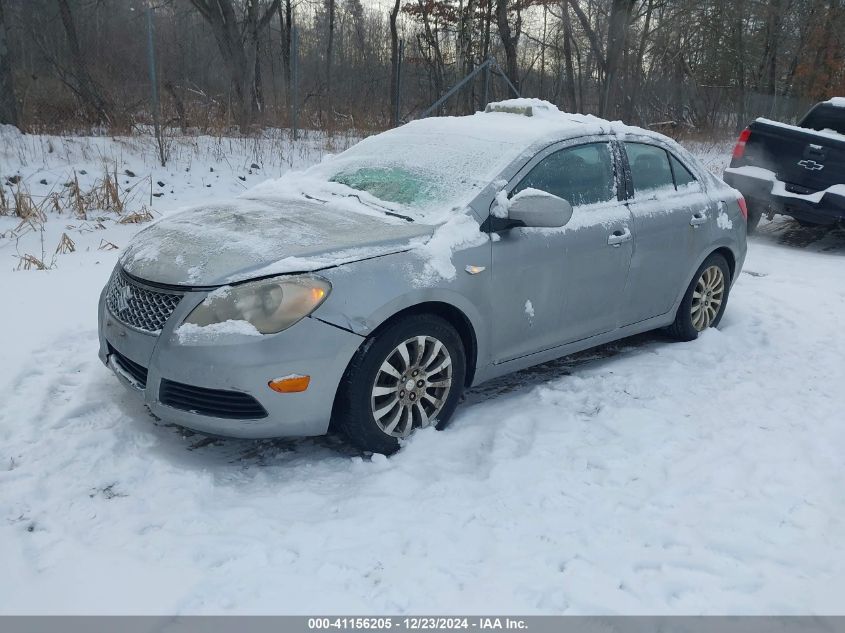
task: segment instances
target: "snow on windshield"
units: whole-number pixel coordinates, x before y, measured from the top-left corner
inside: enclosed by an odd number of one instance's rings
[[[383,201],[397,203],[416,211],[424,217],[429,216],[436,209],[449,209],[467,203],[503,169],[523,147],[504,137],[498,137],[486,130],[484,136],[469,133],[448,119],[416,122],[364,140],[340,155],[311,169],[307,173],[366,192]]]
[[[531,117],[500,112],[478,113],[471,116],[422,119],[365,139],[346,151],[302,172],[290,172],[278,180],[258,186],[246,194],[250,197],[275,196],[294,193],[315,195],[325,194],[341,197],[359,195],[360,203],[380,203],[392,210],[407,214],[418,221],[435,224],[448,220],[455,210],[466,205],[510,163],[533,146],[538,140],[563,138],[575,131],[587,133],[586,124],[608,124],[599,119],[561,113],[549,103],[547,112],[538,113]]]

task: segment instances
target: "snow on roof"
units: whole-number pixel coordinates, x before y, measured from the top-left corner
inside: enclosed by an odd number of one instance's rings
[[[834,97],[824,102],[824,103],[838,107],[842,107],[845,108],[845,97]]]
[[[549,102],[534,98],[519,98],[496,102],[492,102],[487,105],[485,109],[485,113],[496,112],[502,112],[530,116],[556,113],[560,112],[558,108]]]
[[[664,138],[652,131],[626,125],[619,121],[612,122],[595,116],[563,112],[550,102],[538,99],[521,98],[489,103],[484,112],[463,116],[447,116],[418,119],[384,133],[398,140],[405,136],[423,135],[447,139],[452,143],[456,142],[489,141],[510,149],[512,157],[532,148],[557,141],[580,136],[611,133],[630,133]]]

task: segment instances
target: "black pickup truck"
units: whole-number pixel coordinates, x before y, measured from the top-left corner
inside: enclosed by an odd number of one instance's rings
[[[816,104],[796,126],[760,118],[751,123],[741,134],[734,150],[730,167],[724,172],[724,180],[744,195],[748,209],[748,233],[753,232],[763,215],[783,214],[792,217],[802,224],[819,225],[831,225],[845,220],[845,98],[840,97]]]

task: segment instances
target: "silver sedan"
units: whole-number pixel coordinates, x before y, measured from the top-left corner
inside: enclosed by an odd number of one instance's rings
[[[746,253],[745,202],[674,142],[658,134],[587,116],[564,114],[545,102],[521,100],[496,104],[473,116],[424,119],[369,138],[312,168],[269,182],[230,202],[214,203],[167,217],[139,233],[125,251],[102,294],[99,307],[100,358],[163,419],[210,434],[254,438],[321,435],[335,427],[363,450],[390,454],[417,428],[447,424],[465,388],[539,363],[648,330],[665,328],[678,339],[693,340],[706,328],[718,326]]]

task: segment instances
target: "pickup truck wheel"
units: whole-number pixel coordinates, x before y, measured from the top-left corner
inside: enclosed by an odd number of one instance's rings
[[[747,232],[747,236],[756,233],[758,226],[763,214],[763,210],[756,204],[748,202]]]
[[[443,428],[454,412],[463,390],[466,370],[465,353],[460,336],[447,321],[434,315],[422,314],[409,316],[395,322],[365,341],[349,365],[342,381],[334,407],[333,424],[359,449],[376,453],[391,454],[399,449],[399,440],[408,437],[417,429],[432,426]]]
[[[674,323],[668,328],[670,335],[679,340],[688,341],[696,339],[701,331],[711,327],[717,327],[726,308],[730,286],[730,269],[724,257],[715,252],[708,257],[695,274],[679,306]]]

